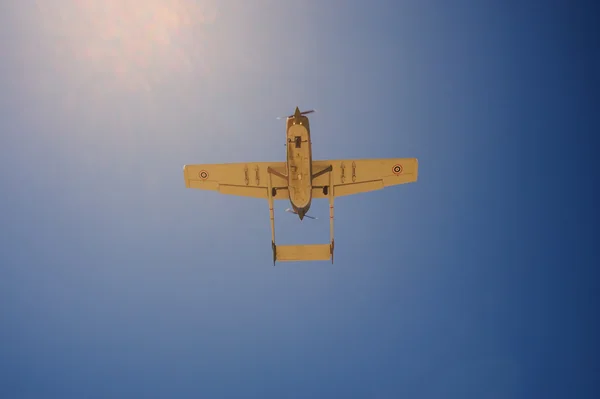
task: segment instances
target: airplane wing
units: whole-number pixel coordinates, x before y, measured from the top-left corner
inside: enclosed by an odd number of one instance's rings
[[[369,159],[325,160],[313,161],[313,185],[313,198],[327,198],[322,188],[329,185],[329,173],[319,174],[331,165],[333,170],[334,197],[350,195],[377,190],[390,186],[407,183],[416,182],[418,175],[418,160],[414,158],[389,158],[385,159]]]
[[[224,194],[268,199],[268,180],[271,176],[272,187],[275,188],[276,193],[273,199],[289,199],[287,181],[283,177],[268,173],[266,168],[270,168],[282,175],[286,175],[286,166],[284,162],[250,162],[244,163],[204,164],[185,165],[183,169],[186,187],[214,191]]]

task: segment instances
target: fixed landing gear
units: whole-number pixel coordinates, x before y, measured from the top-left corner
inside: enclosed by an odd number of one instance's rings
[[[328,195],[328,186],[324,186],[323,189],[323,193],[324,195]]]

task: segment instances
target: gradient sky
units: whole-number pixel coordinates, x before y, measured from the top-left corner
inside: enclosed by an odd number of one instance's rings
[[[599,58],[598,10],[582,2],[468,1],[67,0],[3,2],[0,10],[0,396],[4,398],[241,398],[355,398],[600,398],[598,295],[598,168],[597,161]],[[272,267],[268,202],[184,188],[183,164],[284,160],[284,123],[274,117],[291,113],[295,106],[318,109],[311,119],[315,159],[418,157],[419,182],[336,200],[336,262],[282,263]],[[288,202],[276,202],[276,230],[278,243],[324,243],[328,241],[327,201],[316,200],[310,212],[320,220],[303,220],[284,212]]]

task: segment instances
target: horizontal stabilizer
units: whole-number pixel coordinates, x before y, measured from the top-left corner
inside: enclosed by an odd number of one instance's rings
[[[281,261],[306,261],[331,260],[331,248],[330,244],[312,244],[310,245],[277,245],[275,249],[276,253],[276,260]]]

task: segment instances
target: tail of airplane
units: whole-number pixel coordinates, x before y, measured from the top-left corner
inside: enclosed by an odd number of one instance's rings
[[[294,210],[290,208],[288,208],[284,211],[294,214],[298,215],[296,214],[299,214]],[[315,220],[319,218],[318,217],[314,217],[306,214],[302,216],[305,217]]]

